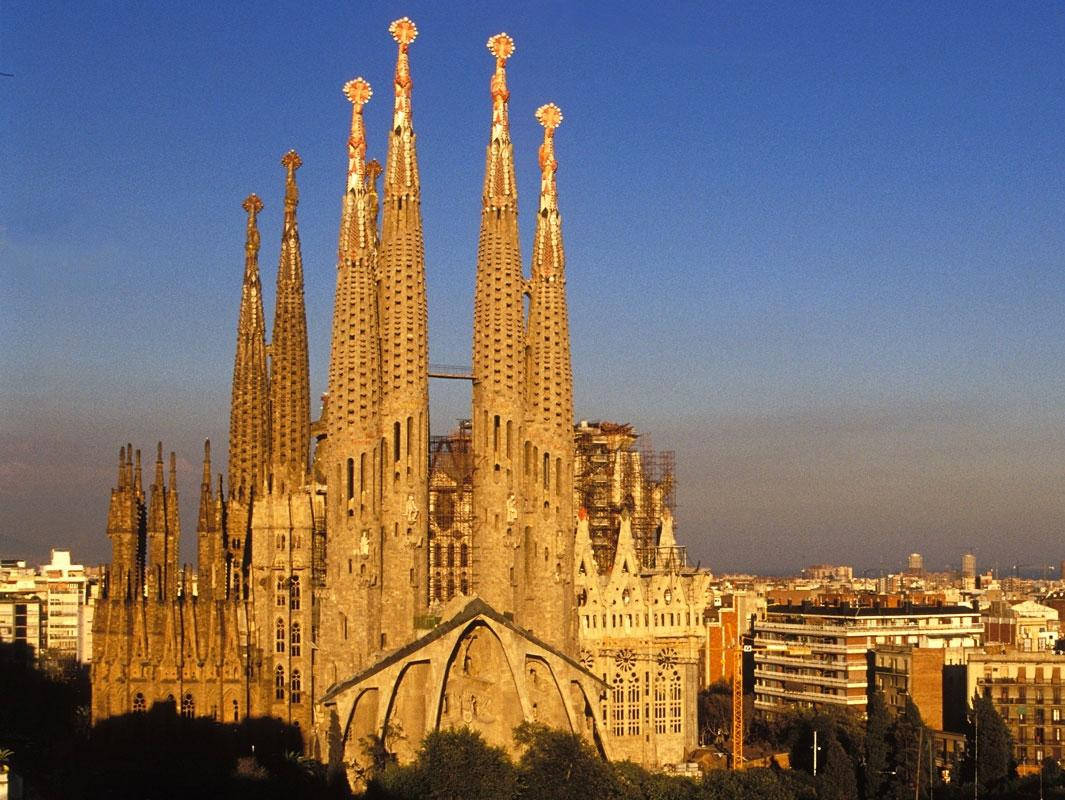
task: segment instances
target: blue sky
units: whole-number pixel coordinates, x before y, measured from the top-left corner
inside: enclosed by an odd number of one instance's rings
[[[468,363],[480,187],[489,120],[487,36],[505,29],[518,43],[508,69],[526,259],[530,252],[537,177],[535,107],[556,101],[566,116],[557,136],[578,417],[632,422],[660,448],[677,450],[679,534],[697,560],[714,569],[786,570],[814,562],[842,561],[863,569],[895,568],[915,548],[939,568],[972,548],[982,566],[1060,560],[1065,472],[1065,225],[1065,13],[1059,4],[689,3],[352,3],[264,4],[4,3],[0,12],[0,76],[0,293],[0,554],[40,558],[50,546],[69,545],[87,563],[108,557],[104,523],[118,445],[130,440],[149,453],[158,439],[179,453],[189,543],[202,438],[223,452],[243,251],[243,198],[252,190],[263,197],[261,266],[270,318],[281,218],[285,150],[301,152],[300,209],[314,396],[324,391],[349,106],[339,87],[360,74],[378,91],[366,110],[370,156],[382,158],[395,49],[386,25],[409,14],[421,29],[411,53],[425,226],[432,361]],[[433,383],[433,420],[438,433],[468,409],[467,386]]]

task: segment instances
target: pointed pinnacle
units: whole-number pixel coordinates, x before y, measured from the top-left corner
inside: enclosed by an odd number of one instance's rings
[[[176,478],[176,455],[174,451],[171,451],[169,461],[169,487],[170,491],[176,491],[177,487]]]
[[[256,215],[265,207],[257,195],[253,193],[248,196],[242,206],[248,214],[245,249],[247,258],[246,263],[246,272],[252,259],[257,258],[260,245],[260,236],[256,222]]]
[[[509,96],[506,79],[506,61],[514,54],[515,46],[513,39],[507,33],[499,33],[489,39],[486,46],[496,59],[496,69],[491,80],[490,89],[493,105],[493,138],[497,138],[497,128],[504,128],[508,125],[507,114],[507,103]]]
[[[202,487],[209,491],[211,480],[211,463],[210,440],[206,439],[204,443],[204,454],[202,478]]]
[[[392,22],[389,27],[390,34],[398,44],[398,54],[394,77],[394,86],[396,98],[396,111],[400,111],[401,98],[405,98],[409,102],[412,86],[412,81],[410,75],[408,52],[409,44],[413,42],[417,36],[417,29],[414,23],[406,16]]]
[[[560,108],[556,104],[551,103],[541,106],[535,113],[536,117],[544,128],[544,139],[539,151],[539,165],[542,173],[541,194],[541,210],[557,207],[557,187],[555,179],[557,171],[557,163],[554,150],[554,131],[560,125],[563,118]]]
[[[343,91],[353,106],[352,119],[348,142],[349,170],[349,179],[348,192],[355,188],[353,184],[360,180],[365,168],[366,141],[365,126],[362,114],[363,107],[370,99],[373,93],[372,88],[368,82],[360,76],[344,84]]]
[[[163,453],[162,442],[157,442],[157,457],[155,471],[155,488],[159,489],[163,489]]]
[[[286,169],[285,213],[287,218],[292,215],[299,200],[299,193],[295,178],[295,171],[302,165],[302,161],[296,150],[290,150],[281,158],[281,163]]]

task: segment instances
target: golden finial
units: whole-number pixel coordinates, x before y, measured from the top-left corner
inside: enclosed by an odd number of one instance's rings
[[[281,159],[281,163],[286,169],[285,214],[286,212],[286,219],[292,218],[299,199],[299,194],[295,179],[295,171],[302,165],[302,161],[296,150],[289,150]]]
[[[294,150],[290,150],[281,158],[281,164],[285,167],[290,178],[294,176],[294,171],[302,166],[302,161],[298,153]]]
[[[403,46],[408,45],[416,39],[418,32],[416,26],[412,20],[407,17],[403,17],[392,22],[389,27],[389,31],[396,42]]]
[[[347,82],[343,88],[343,92],[356,109],[361,112],[361,108],[371,99],[373,93],[371,85],[361,76]]]
[[[559,107],[553,103],[548,103],[538,108],[535,113],[537,119],[545,129],[552,131],[559,126],[563,119],[562,113]]]
[[[489,38],[487,45],[488,49],[496,57],[496,68],[490,83],[490,90],[493,108],[493,139],[497,140],[507,136],[506,130],[508,126],[506,108],[506,103],[509,99],[509,93],[506,83],[505,63],[513,55],[515,48],[513,39],[507,33],[499,33]]]
[[[242,205],[243,209],[248,212],[250,219],[254,220],[255,215],[262,210],[264,206],[261,200],[256,194],[252,193],[245,200]]]
[[[401,107],[406,108],[409,104],[409,99],[411,95],[412,83],[407,52],[409,45],[417,37],[417,28],[409,18],[405,17],[392,22],[389,27],[390,33],[399,46],[394,79],[394,89],[397,103],[396,112],[401,114]]]
[[[248,258],[247,269],[258,252],[260,245],[260,235],[256,226],[256,216],[264,207],[260,198],[254,193],[248,196],[242,206],[248,215],[246,234],[246,250]]]
[[[376,178],[382,173],[382,167],[377,159],[373,159],[367,164],[366,169],[367,179],[370,187],[372,188],[375,184]]]
[[[498,66],[503,66],[506,60],[513,55],[515,48],[514,40],[505,31],[488,38],[487,46],[490,51],[496,57]]]
[[[372,86],[361,76],[347,82],[342,90],[353,106],[353,112],[351,129],[348,141],[349,165],[349,175],[360,175],[365,159],[366,144],[364,124],[362,118],[362,109],[372,96]]]

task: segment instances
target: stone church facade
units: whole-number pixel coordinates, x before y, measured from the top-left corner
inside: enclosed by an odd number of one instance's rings
[[[576,526],[572,381],[554,135],[563,115],[552,103],[535,112],[544,130],[536,232],[528,278],[520,251],[506,67],[515,45],[505,33],[488,40],[495,65],[489,84],[492,118],[486,154],[474,305],[472,410],[461,446],[430,468],[428,331],[418,165],[409,51],[418,31],[406,17],[389,28],[398,47],[385,166],[366,159],[367,135],[361,114],[373,91],[361,77],[343,87],[352,106],[346,186],[342,203],[328,389],[318,421],[311,418],[303,276],[297,219],[299,155],[285,155],[285,209],[272,336],[267,346],[259,268],[258,196],[248,197],[244,272],[233,377],[227,484],[212,479],[209,443],[205,449],[197,531],[197,569],[180,569],[177,479],[173,453],[166,481],[160,444],[152,484],[145,490],[138,450],[122,448],[107,523],[114,553],[94,625],[93,718],[100,719],[172,700],[182,713],[233,721],[252,715],[271,715],[301,726],[310,754],[356,772],[368,736],[382,737],[403,760],[412,756],[425,732],[466,725],[509,750],[515,725],[531,719],[581,734],[606,757],[680,761],[694,741],[695,643],[678,625],[634,645],[641,668],[655,658],[662,675],[640,689],[654,704],[638,731],[670,743],[651,749],[631,744],[616,724],[617,653],[628,648],[621,631],[584,624],[593,606],[630,594],[647,610],[664,591],[674,591],[694,614],[699,589],[691,575],[666,559],[647,575],[621,528],[616,551],[628,569],[604,583],[594,565],[586,526]],[[660,685],[666,689],[665,731],[658,731]]]

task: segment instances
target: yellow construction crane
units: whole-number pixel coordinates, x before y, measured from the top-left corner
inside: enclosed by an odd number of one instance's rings
[[[733,646],[731,655],[732,667],[732,724],[731,731],[732,769],[743,769],[743,761],[744,715],[743,708],[743,656],[744,648],[737,643]]]

